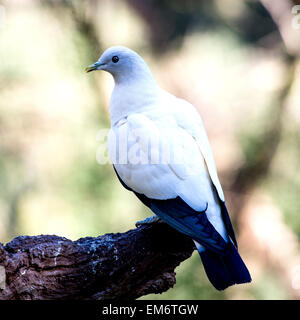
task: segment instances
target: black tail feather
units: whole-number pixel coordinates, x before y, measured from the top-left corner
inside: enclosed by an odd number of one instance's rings
[[[228,246],[227,252],[224,256],[207,249],[203,252],[199,252],[203,263],[204,268],[208,277],[210,281],[217,290],[223,290],[232,285],[244,283],[251,282],[251,277],[249,272],[247,268],[234,245],[229,241]]]

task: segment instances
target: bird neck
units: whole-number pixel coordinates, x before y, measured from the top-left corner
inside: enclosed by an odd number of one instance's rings
[[[125,78],[121,78],[115,79],[115,86],[111,96],[110,105],[110,114],[111,122],[112,126],[122,119],[133,113],[143,112],[145,110],[155,105],[159,98],[159,94],[160,90],[155,80],[151,73],[145,73],[138,75]]]

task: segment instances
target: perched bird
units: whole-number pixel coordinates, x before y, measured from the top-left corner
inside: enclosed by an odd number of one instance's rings
[[[217,172],[207,136],[200,115],[191,104],[170,94],[159,87],[145,61],[135,52],[128,48],[120,46],[116,46],[107,49],[102,55],[97,62],[86,68],[86,72],[97,70],[103,70],[112,74],[115,83],[110,102],[111,129],[108,135],[108,151],[118,177],[123,186],[134,193],[141,201],[153,211],[154,215],[136,224],[152,223],[161,220],[193,239],[200,255],[207,275],[210,281],[216,289],[221,290],[235,284],[250,282],[251,277],[237,250],[237,242],[225,203],[224,195],[218,177]]]

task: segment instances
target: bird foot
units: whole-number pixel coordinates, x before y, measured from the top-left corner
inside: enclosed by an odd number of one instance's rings
[[[135,225],[137,226],[135,227],[138,227],[144,225],[148,225],[154,223],[160,223],[164,221],[160,219],[157,215],[154,215],[152,216],[140,221],[137,221]]]

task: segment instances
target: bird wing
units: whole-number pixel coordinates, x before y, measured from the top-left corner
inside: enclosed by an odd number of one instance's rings
[[[202,211],[206,208],[208,202],[211,206],[214,202],[214,193],[205,162],[197,142],[188,131],[179,126],[176,121],[173,114],[166,112],[156,112],[152,113],[138,113],[128,116],[126,121],[122,123],[122,127],[114,128],[115,135],[122,146],[127,145],[126,151],[128,163],[124,164],[115,163],[115,167],[122,180],[132,189],[136,192],[143,194],[150,198],[160,200],[165,200],[175,198],[179,196],[195,210]],[[108,146],[113,145],[108,138]]]
[[[117,138],[124,143],[126,138],[128,158],[132,155],[131,150],[135,150],[134,156],[138,153],[143,155],[145,162],[131,164],[129,158],[129,163],[123,164],[115,163],[114,167],[122,184],[128,189],[133,191],[145,205],[176,229],[188,235],[204,246],[216,251],[223,251],[227,243],[222,239],[227,237],[220,211],[219,203],[216,199],[214,190],[206,161],[199,147],[199,140],[195,139],[195,134],[201,135],[193,126],[187,129],[185,123],[188,119],[180,117],[175,107],[175,112],[168,112],[164,109],[141,113],[131,114],[122,124],[123,131],[127,132],[125,139]],[[160,157],[158,163],[153,163],[152,154],[161,156],[162,150],[170,149],[172,155],[180,156],[179,161],[162,163]],[[116,137],[120,134],[120,130],[116,125],[114,129]],[[152,143],[156,138],[161,139],[159,144]],[[210,154],[206,152],[208,160]],[[149,148],[149,139],[152,146]],[[215,171],[214,162],[212,167]]]

